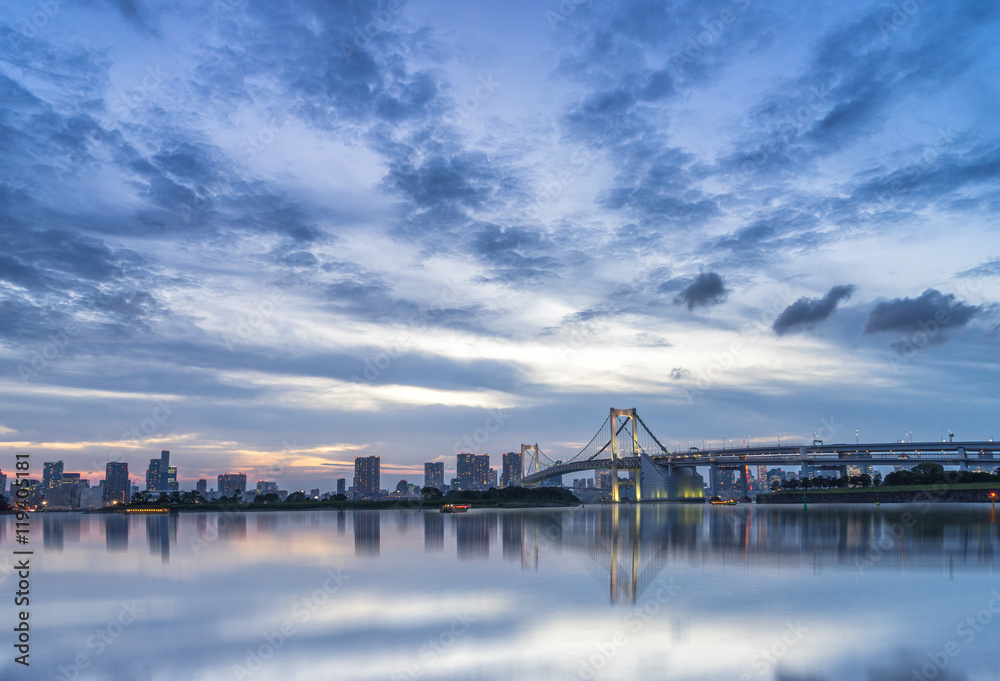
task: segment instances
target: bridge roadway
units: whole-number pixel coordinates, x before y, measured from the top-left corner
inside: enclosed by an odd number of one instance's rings
[[[778,446],[665,453],[649,456],[659,464],[729,469],[763,465],[783,467],[798,465],[806,469],[828,469],[857,464],[864,465],[914,465],[925,462],[956,466],[965,471],[971,465],[1000,466],[1000,442],[988,441],[969,441],[965,442],[939,442],[808,445]],[[556,465],[522,477],[522,484],[537,484],[549,478],[580,471],[612,468],[612,459],[604,458]],[[617,469],[641,469],[640,456],[620,456]]]

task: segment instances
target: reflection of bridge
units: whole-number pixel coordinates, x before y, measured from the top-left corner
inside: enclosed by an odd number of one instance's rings
[[[611,470],[612,500],[620,501],[618,471],[626,469],[634,482],[637,500],[665,499],[690,500],[702,498],[701,476],[697,474],[697,467],[708,467],[711,493],[719,493],[719,470],[738,470],[743,494],[747,493],[748,466],[798,466],[803,474],[819,469],[846,471],[847,465],[915,465],[924,461],[954,466],[964,471],[971,465],[1000,465],[1000,442],[929,442],[913,443],[837,444],[825,445],[818,441],[808,446],[783,446],[679,452],[669,452],[649,429],[634,409],[612,409],[608,417],[588,444],[567,461],[553,461],[536,446],[522,446],[522,452],[531,456],[527,461],[528,474],[521,479],[524,484],[536,485],[547,479],[585,470]]]

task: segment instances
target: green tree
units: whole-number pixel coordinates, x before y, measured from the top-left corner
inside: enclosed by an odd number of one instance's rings
[[[305,493],[301,491],[297,491],[290,494],[286,497],[285,503],[289,503],[302,502],[307,500]]]
[[[421,494],[425,500],[429,500],[434,499],[441,498],[443,495],[441,491],[435,487],[425,486],[420,490]]]
[[[139,504],[144,502],[145,498],[144,494],[140,492],[137,492],[131,495],[131,504]]]

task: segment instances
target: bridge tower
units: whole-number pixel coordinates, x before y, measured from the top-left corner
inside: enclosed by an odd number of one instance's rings
[[[532,445],[526,444],[521,444],[521,452],[522,472],[527,469],[527,462],[524,454],[529,453],[533,462],[534,469],[533,467],[532,473],[539,473],[540,468],[538,443]]]
[[[610,442],[612,457],[611,473],[612,477],[612,497],[614,502],[620,502],[618,478],[618,462],[621,457],[617,441],[617,436],[621,429],[618,426],[618,418],[628,419],[627,423],[631,426],[632,442],[632,456],[638,456],[641,449],[638,442],[637,420],[636,409],[621,409],[611,408],[609,419],[611,434]],[[636,501],[641,501],[641,487],[640,472],[632,469],[629,473],[634,485]],[[622,428],[627,424],[623,423]]]

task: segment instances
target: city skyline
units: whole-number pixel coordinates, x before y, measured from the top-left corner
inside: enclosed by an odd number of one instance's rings
[[[36,2],[17,0],[0,9],[5,111],[0,187],[3,246],[0,258],[0,453],[24,451],[94,477],[108,460],[129,460],[136,475],[160,449],[177,453],[182,482],[237,469],[301,489],[351,476],[355,456],[382,455],[384,479],[419,479],[422,462],[470,451],[500,455],[531,441],[559,460],[583,447],[609,406],[640,409],[669,446],[750,439],[854,441],[985,439],[995,436],[1000,370],[1000,250],[996,236],[1000,148],[998,6],[971,0],[914,4],[911,11],[871,1],[805,5],[725,0],[695,3],[396,3],[213,4],[55,3],[51,17]]]

